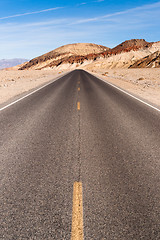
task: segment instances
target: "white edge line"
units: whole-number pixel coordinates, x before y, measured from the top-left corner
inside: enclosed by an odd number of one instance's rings
[[[52,82],[46,84],[39,88],[24,96],[18,99],[13,102],[12,102],[9,104],[1,108],[0,107],[0,112],[11,106],[20,101],[35,93],[36,92],[37,92],[42,89],[56,81],[60,79],[60,78],[68,74],[69,72],[63,75],[63,76],[59,76],[59,77],[52,80]]]
[[[160,112],[160,109],[159,109],[144,101],[138,98],[131,94],[120,88],[109,82],[108,81],[101,78],[93,74],[93,75],[102,81],[110,85],[115,88],[128,95],[133,98],[146,105],[154,109],[154,110],[158,110],[156,111]],[[90,72],[89,73],[92,75]]]

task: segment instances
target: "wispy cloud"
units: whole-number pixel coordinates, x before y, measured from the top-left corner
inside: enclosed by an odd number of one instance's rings
[[[110,18],[115,16],[127,14],[133,12],[146,10],[157,9],[155,8],[160,7],[160,2],[157,2],[157,3],[145,5],[139,7],[128,9],[126,10],[113,13],[102,16],[95,17],[91,18],[82,19],[75,22],[72,24],[79,24],[93,22],[105,20],[105,19]],[[102,0],[98,0],[100,1]]]
[[[77,3],[76,7],[80,7],[81,6],[89,4],[85,2],[83,2],[78,4]]]
[[[12,18],[19,17],[27,15],[30,15],[42,13],[46,12],[53,11],[63,8],[64,7],[57,7],[55,8],[45,9],[43,10],[30,12],[19,14],[9,16],[1,17],[0,20]]]
[[[96,3],[104,2],[106,0],[96,0],[88,2],[83,2],[76,5],[76,6],[80,6],[89,4]]]
[[[106,0],[94,0],[96,1],[92,1],[95,2],[104,2]]]
[[[100,16],[96,16],[85,18],[83,18],[83,11],[80,17],[75,14],[70,17],[70,12],[59,16],[59,18],[51,16],[45,20],[39,19],[31,21],[0,21],[0,52],[1,58],[23,57],[30,58],[40,55],[64,44],[76,42],[92,42],[101,44],[112,47],[118,44],[118,43],[127,39],[136,38],[144,38],[149,41],[159,40],[159,33],[157,29],[159,29],[160,1],[156,3],[129,9]],[[147,16],[152,16],[151,18]]]

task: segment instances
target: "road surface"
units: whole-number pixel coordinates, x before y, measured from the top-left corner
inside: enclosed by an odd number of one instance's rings
[[[121,91],[82,70],[76,70],[36,92],[0,112],[0,220],[1,232],[0,239],[5,240],[30,240],[71,239],[71,233],[73,229],[73,216],[72,211],[74,199],[73,187],[75,183],[75,191],[80,188],[83,193],[79,195],[81,199],[83,212],[80,216],[83,227],[83,234],[80,239],[72,236],[72,239],[101,240],[141,240],[160,240],[160,112],[140,102]]]

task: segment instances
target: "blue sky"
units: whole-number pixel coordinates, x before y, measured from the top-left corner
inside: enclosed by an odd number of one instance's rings
[[[148,0],[134,0],[130,1],[124,0],[120,1],[116,0],[83,0],[76,1],[40,0],[0,0],[0,59],[7,58],[25,58],[30,59],[52,50],[61,45],[78,42],[90,42],[104,45],[108,47],[113,47],[122,42],[128,39],[137,38],[143,38],[149,41],[160,41],[160,1]]]

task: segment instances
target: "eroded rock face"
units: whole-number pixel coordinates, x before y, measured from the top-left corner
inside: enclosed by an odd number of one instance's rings
[[[155,53],[150,54],[150,55],[143,58],[139,60],[129,67],[130,68],[160,68],[160,51],[156,51]]]

